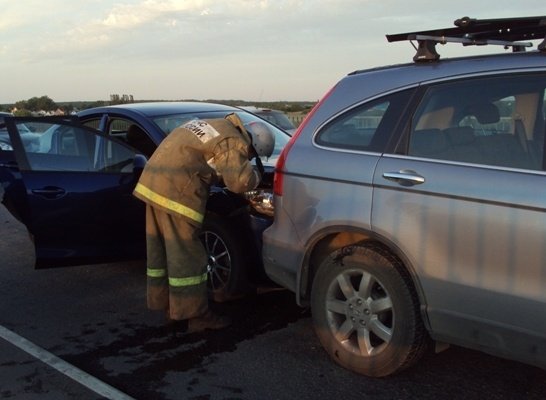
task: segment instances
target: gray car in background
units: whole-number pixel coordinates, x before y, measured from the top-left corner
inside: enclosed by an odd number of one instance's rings
[[[316,333],[332,359],[346,368],[370,376],[385,376],[400,371],[416,362],[429,348],[440,350],[454,344],[546,368],[546,160],[544,156],[546,125],[546,16],[487,20],[459,19],[452,28],[387,36],[389,41],[417,41],[416,52],[412,63],[358,71],[348,74],[325,95],[286,146],[277,163],[274,189],[275,223],[263,233],[265,272],[276,282],[293,291],[300,306],[310,304]],[[436,53],[436,44],[449,42],[471,45],[502,45],[515,51],[501,54],[443,59]],[[538,39],[538,50],[524,51],[534,45],[531,39]]]
[[[250,106],[240,106],[239,108],[243,109],[252,113],[282,129],[291,135],[295,132],[296,128],[292,121],[288,117],[283,111],[260,107]]]
[[[7,112],[0,112],[0,151],[12,151],[13,147],[6,126],[5,121],[5,117],[10,117],[14,114]],[[19,124],[18,127],[23,145],[27,146],[31,148],[35,142],[39,136],[34,133],[24,124]]]

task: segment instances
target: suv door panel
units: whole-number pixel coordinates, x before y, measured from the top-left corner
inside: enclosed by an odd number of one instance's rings
[[[463,82],[452,86],[458,93],[450,93],[448,84],[445,93],[435,97],[433,92],[416,111],[407,151],[414,157],[384,155],[379,162],[374,177],[374,206],[372,214],[372,229],[398,246],[410,261],[426,296],[425,309],[433,337],[485,350],[489,348],[516,358],[523,353],[527,357],[543,357],[546,352],[546,315],[543,311],[546,297],[546,176],[536,155],[521,148],[516,136],[514,123],[507,125],[490,106],[478,116],[466,117],[457,111],[463,109],[460,104],[475,103],[478,99],[469,93],[478,91],[483,98],[487,96],[506,99],[494,106],[510,109],[510,88],[516,95],[529,88],[544,93],[544,76],[515,75],[503,78],[503,87],[489,79],[472,80],[467,93]],[[420,123],[428,110],[439,106],[452,109],[452,119],[425,124]],[[411,171],[425,180],[416,184],[387,178],[402,171]],[[539,147],[543,148],[543,138],[536,137]],[[535,100],[532,107],[542,107]]]
[[[546,234],[546,176],[542,174],[486,169],[385,156],[380,160],[375,174],[374,205],[372,216],[372,229],[400,248],[420,278],[420,283],[426,295],[426,311],[433,335],[439,338],[451,337],[453,332],[476,345],[505,348],[514,346],[514,341],[499,336],[492,327],[523,327],[528,334],[544,341],[546,322],[543,306],[546,301]],[[422,176],[426,181],[418,186],[405,186],[384,178],[384,174],[411,168]],[[507,190],[505,182],[516,182]]]

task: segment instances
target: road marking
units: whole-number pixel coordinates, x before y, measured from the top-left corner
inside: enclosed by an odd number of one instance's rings
[[[111,386],[101,381],[89,374],[66,362],[60,358],[4,327],[0,324],[0,337],[34,357],[96,393],[108,399],[115,400],[136,400],[131,397]]]

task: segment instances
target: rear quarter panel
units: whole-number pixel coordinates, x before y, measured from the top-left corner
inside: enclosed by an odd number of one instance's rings
[[[264,232],[264,262],[268,275],[277,282],[295,292],[299,298],[305,257],[312,251],[314,243],[324,236],[337,230],[357,230],[368,231],[370,227],[370,215],[372,203],[372,185],[373,173],[379,154],[360,154],[320,149],[309,142],[300,144],[291,150],[286,165],[287,171],[298,171],[297,175],[289,173],[284,176],[284,195],[275,199],[275,223]]]

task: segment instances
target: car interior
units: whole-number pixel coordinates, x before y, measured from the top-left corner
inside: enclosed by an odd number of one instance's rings
[[[506,93],[501,95],[480,97],[468,96],[460,99],[456,95],[436,109],[432,103],[445,101],[445,99],[428,99],[430,108],[417,113],[409,142],[408,154],[414,156],[489,165],[539,170],[543,167],[542,157],[543,153],[545,124],[544,109],[544,89],[536,88],[532,91]]]
[[[125,138],[127,143],[132,147],[140,152],[148,158],[150,158],[157,146],[141,127],[135,124],[132,124],[128,126]]]

